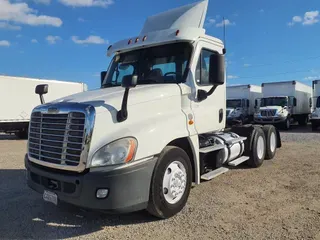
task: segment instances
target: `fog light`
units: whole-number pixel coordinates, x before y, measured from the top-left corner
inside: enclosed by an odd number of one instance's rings
[[[100,199],[106,198],[108,195],[108,189],[98,189],[96,193],[96,197]]]

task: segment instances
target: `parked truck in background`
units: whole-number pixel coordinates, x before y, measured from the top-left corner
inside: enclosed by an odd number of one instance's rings
[[[120,41],[108,47],[108,56],[113,56],[107,72],[102,72],[102,82],[101,89],[77,94],[41,105],[32,111],[27,154],[25,158],[28,186],[42,194],[44,200],[58,205],[61,200],[81,207],[107,212],[130,212],[145,209],[155,216],[161,218],[168,218],[180,212],[187,202],[192,183],[200,184],[201,180],[209,180],[244,162],[253,167],[260,167],[264,160],[273,158],[277,148],[281,146],[279,132],[272,126],[251,125],[239,126],[224,130],[226,117],[225,50],[222,40],[206,35],[203,27],[207,10],[208,1],[202,1],[147,18],[140,35]],[[42,96],[46,91],[45,86],[39,86],[36,91]]]
[[[261,99],[261,103],[259,111],[255,114],[254,119],[255,123],[264,124],[274,124],[281,125],[285,129],[289,129],[292,122],[297,122],[301,125],[307,125],[309,116],[311,112],[310,100],[312,92],[311,86],[306,85],[297,81],[284,81],[282,82],[274,82],[262,83],[262,90],[263,98]]]
[[[0,115],[0,132],[11,133],[16,133],[17,136],[21,138],[26,138],[28,133],[28,129],[31,113],[34,107],[39,106],[39,96],[35,95],[34,91],[36,86],[40,84],[49,84],[50,90],[46,97],[48,101],[51,101],[66,96],[85,91],[87,90],[87,86],[83,83],[70,82],[51,80],[20,77],[6,76],[0,75],[0,93],[2,104]]]
[[[233,125],[235,120],[241,124],[251,122],[253,121],[254,114],[258,106],[256,106],[262,97],[262,93],[261,86],[251,85],[238,85],[234,86],[226,86],[227,106],[226,111],[227,121],[228,125]]]
[[[312,126],[312,130],[315,131],[317,130],[320,125],[320,80],[314,80],[312,84],[312,89],[313,91],[311,103],[313,109],[312,110],[311,118],[310,119]]]

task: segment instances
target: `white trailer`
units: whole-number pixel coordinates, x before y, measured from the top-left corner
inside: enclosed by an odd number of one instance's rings
[[[32,113],[27,154],[25,156],[25,164],[27,171],[27,182],[29,187],[41,194],[45,201],[58,205],[60,201],[91,209],[114,212],[130,212],[146,209],[152,214],[160,218],[169,218],[182,210],[186,203],[193,183],[196,185],[225,173],[230,169],[244,162],[252,168],[260,167],[265,159],[272,159],[281,143],[279,132],[274,126],[248,125],[225,129],[226,109],[225,56],[226,50],[221,40],[207,35],[203,27],[206,16],[208,1],[202,1],[163,13],[148,18],[142,31],[139,35],[120,41],[108,47],[108,56],[114,56],[106,73],[101,74],[102,78],[101,89],[90,91],[54,101],[35,108]],[[37,92],[41,94],[46,91],[39,88]]]
[[[285,129],[289,129],[292,122],[298,121],[300,125],[306,125],[308,121],[308,118],[311,112],[310,100],[312,92],[311,86],[306,85],[297,81],[284,81],[282,82],[274,82],[262,83],[262,89],[263,97],[261,100],[261,104],[259,112],[256,113],[254,119],[255,122],[261,124],[282,124]]]
[[[227,107],[226,111],[227,119],[227,123],[231,125],[236,120],[240,121],[240,123],[249,122],[253,120],[254,113],[255,113],[258,101],[262,98],[262,91],[261,86],[252,85],[248,84],[250,85],[245,85],[227,86],[226,90],[227,102]]]
[[[39,79],[20,77],[6,76],[0,75],[0,92],[2,107],[0,113],[0,131],[9,133],[14,131],[19,137],[24,138],[26,137],[31,114],[33,108],[41,104],[39,96],[35,95],[35,87],[40,84],[49,84],[50,90],[46,96],[47,100],[50,101],[73,94],[82,92],[87,90],[86,84],[82,83],[60,81],[43,79]]]
[[[320,125],[320,80],[314,80],[312,84],[313,91],[311,104],[313,109],[312,108],[312,112],[310,120],[312,125],[312,129],[313,131],[317,130]]]

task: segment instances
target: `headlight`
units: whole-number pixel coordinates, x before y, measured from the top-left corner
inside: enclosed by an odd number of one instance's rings
[[[115,141],[106,145],[97,151],[93,156],[91,163],[91,167],[97,167],[101,166],[114,165],[127,163],[133,160],[137,147],[137,140],[133,138],[124,138]]]

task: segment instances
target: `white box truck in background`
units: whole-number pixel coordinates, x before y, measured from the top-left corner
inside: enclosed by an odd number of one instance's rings
[[[226,111],[227,121],[228,125],[232,125],[235,119],[241,124],[242,123],[249,122],[253,121],[253,117],[256,109],[256,105],[258,101],[262,98],[262,91],[261,86],[251,85],[238,85],[234,86],[227,86],[226,90],[227,102]]]
[[[291,124],[292,123],[298,121],[299,125],[306,125],[308,121],[309,116],[311,112],[310,100],[312,92],[312,87],[301,83],[297,81],[284,81],[282,82],[274,82],[262,83],[262,89],[263,97],[261,100],[261,105],[259,111],[255,113],[254,120],[256,123],[263,124],[281,124],[284,129],[289,129]]]
[[[53,80],[39,79],[20,77],[6,76],[0,75],[0,97],[2,104],[1,103],[0,120],[0,132],[11,133],[15,132],[17,136],[21,138],[26,138],[31,114],[33,108],[41,104],[39,96],[35,95],[35,87],[40,84],[48,84],[50,88],[45,100],[50,101],[66,96],[77,93],[82,92],[87,90],[87,85],[83,83],[59,81]]]
[[[310,120],[312,125],[312,130],[315,131],[320,125],[320,80],[314,80],[312,84],[313,91],[312,98],[312,106],[313,108]]]

